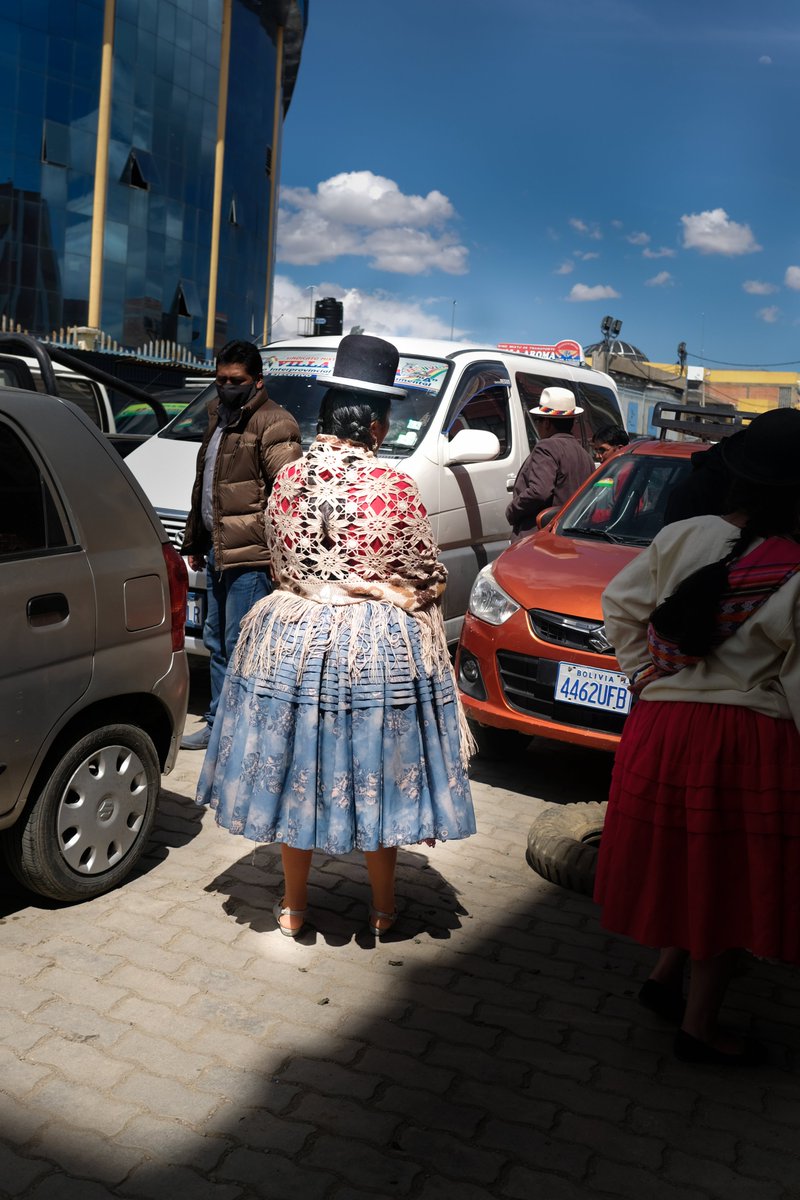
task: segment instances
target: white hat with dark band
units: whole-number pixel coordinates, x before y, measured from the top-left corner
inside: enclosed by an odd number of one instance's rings
[[[572,391],[566,388],[554,386],[543,389],[538,406],[530,409],[531,415],[546,417],[555,420],[574,417],[584,412],[583,408],[576,406],[575,397]]]

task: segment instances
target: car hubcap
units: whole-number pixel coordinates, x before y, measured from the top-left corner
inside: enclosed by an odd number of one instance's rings
[[[147,772],[139,756],[127,746],[109,745],[88,756],[77,768],[64,789],[58,806],[57,829],[61,855],[72,870],[84,875],[100,875],[120,861],[136,842],[145,816],[148,792]]]

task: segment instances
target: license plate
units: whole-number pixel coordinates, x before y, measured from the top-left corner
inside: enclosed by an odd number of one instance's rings
[[[185,624],[187,631],[201,631],[203,626],[205,614],[205,601],[206,599],[204,591],[189,590],[187,596],[187,612]]]
[[[560,663],[555,688],[555,699],[560,702],[574,704],[624,715],[630,711],[631,699],[627,678],[624,674],[570,663]]]

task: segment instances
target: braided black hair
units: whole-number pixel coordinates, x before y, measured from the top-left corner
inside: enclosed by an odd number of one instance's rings
[[[753,483],[735,476],[728,495],[725,511],[746,513],[748,519],[726,554],[719,560],[697,570],[682,580],[673,593],[655,608],[650,618],[657,633],[675,642],[683,654],[701,657],[706,655],[714,648],[716,637],[716,619],[720,602],[728,582],[728,569],[738,559],[744,555],[753,541],[760,537],[783,536],[796,537],[800,526],[800,485],[772,486]]]
[[[361,444],[370,449],[374,449],[374,440],[370,428],[372,421],[385,422],[390,410],[391,398],[387,396],[368,397],[364,393],[330,387],[323,398],[316,431]]]

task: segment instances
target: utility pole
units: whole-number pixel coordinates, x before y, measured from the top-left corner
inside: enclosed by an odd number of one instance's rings
[[[679,344],[677,349],[679,366],[680,368],[679,374],[683,377],[683,403],[686,404],[688,400],[688,381],[687,354],[686,343],[682,341]]]

